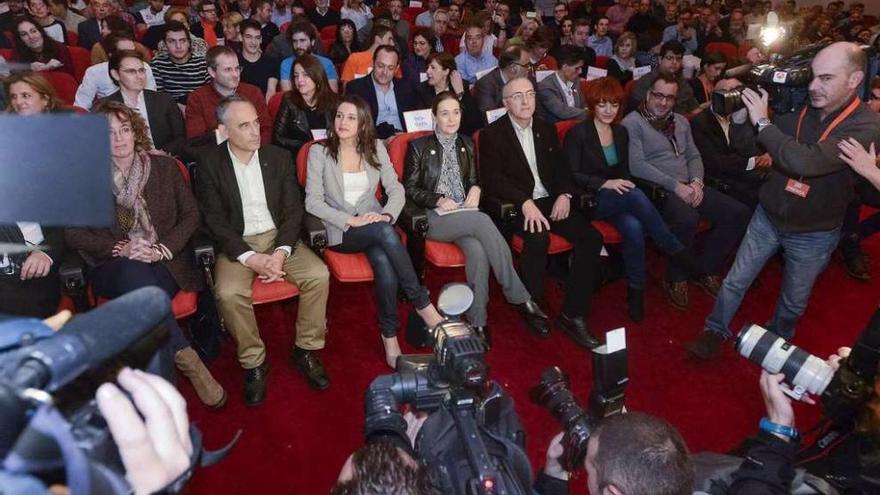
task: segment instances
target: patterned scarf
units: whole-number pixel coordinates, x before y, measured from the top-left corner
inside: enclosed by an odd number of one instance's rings
[[[126,177],[117,167],[113,166],[113,193],[116,199],[116,205],[117,219],[120,227],[130,240],[143,239],[154,245],[157,240],[157,235],[153,227],[151,220],[143,195],[143,190],[149,178],[151,169],[149,156],[146,152],[135,153],[133,162]]]
[[[465,193],[459,167],[456,146],[458,135],[444,136],[442,133],[435,131],[435,135],[440,143],[442,148],[442,164],[441,171],[435,192],[442,194],[459,204],[464,202],[465,198]]]
[[[631,57],[628,59],[624,59],[615,54],[610,59],[615,60],[620,68],[625,71],[632,71],[635,66],[635,57]]]
[[[646,101],[643,101],[639,106],[637,110],[642,117],[656,130],[665,136],[669,140],[673,147],[677,156],[679,154],[675,133],[676,126],[675,125],[674,112],[670,111],[668,115],[662,118],[656,116],[649,111],[646,106]]]

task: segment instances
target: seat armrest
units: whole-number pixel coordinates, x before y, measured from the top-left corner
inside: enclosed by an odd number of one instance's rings
[[[409,235],[424,237],[429,228],[428,223],[427,214],[425,209],[408,200],[405,204],[397,220],[397,224]]]
[[[60,263],[58,273],[61,283],[63,292],[70,294],[86,289],[85,270],[85,263],[81,256],[74,251],[66,251],[63,256]]]
[[[319,252],[326,248],[328,243],[326,229],[322,221],[317,217],[309,213],[305,213],[303,221],[303,227],[304,239],[313,251]]]
[[[705,184],[714,189],[718,190],[719,192],[726,193],[730,190],[730,185],[726,182],[721,179],[710,177],[705,177]]]
[[[587,192],[580,192],[575,194],[576,203],[576,207],[583,212],[586,213],[596,207],[598,203],[594,194]]]
[[[505,224],[513,221],[519,216],[520,212],[513,202],[508,202],[489,196],[484,195],[481,199],[481,208],[494,220],[499,223]]]
[[[196,235],[192,240],[193,252],[196,263],[199,268],[206,268],[210,269],[216,263],[216,254],[213,244],[207,236]]]
[[[656,202],[665,200],[668,196],[669,192],[659,184],[645,179],[632,177],[632,182],[644,192],[651,201]]]

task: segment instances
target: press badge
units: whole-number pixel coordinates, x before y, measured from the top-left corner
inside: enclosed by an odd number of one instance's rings
[[[810,190],[810,186],[802,182],[789,178],[786,185],[785,189],[786,191],[802,198],[806,198]]]

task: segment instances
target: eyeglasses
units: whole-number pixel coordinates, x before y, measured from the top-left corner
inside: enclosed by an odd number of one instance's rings
[[[526,100],[534,100],[536,96],[536,91],[531,90],[524,92],[517,92],[507,96],[505,99],[509,99],[517,103],[521,103]]]
[[[133,69],[121,69],[120,72],[122,73],[130,76],[135,75],[145,75],[146,73],[146,69],[144,68],[140,68],[136,69],[132,68]]]
[[[651,91],[650,94],[653,97],[660,100],[673,103],[676,101],[677,97],[676,95],[668,95],[654,91]]]

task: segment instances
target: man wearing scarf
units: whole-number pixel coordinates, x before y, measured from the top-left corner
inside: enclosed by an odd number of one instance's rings
[[[645,101],[622,121],[630,136],[629,149],[631,173],[635,177],[655,183],[668,193],[660,206],[660,210],[671,231],[690,249],[700,221],[704,219],[712,223],[712,228],[706,235],[703,252],[695,259],[704,274],[691,281],[713,297],[718,293],[722,265],[742,236],[750,216],[749,208],[732,198],[712,189],[703,187],[704,170],[701,156],[694,142],[688,120],[683,115],[672,112],[678,95],[679,85],[674,75],[659,71],[649,86]],[[680,267],[669,265],[663,287],[669,301],[676,308],[684,310],[688,307],[688,277]]]

